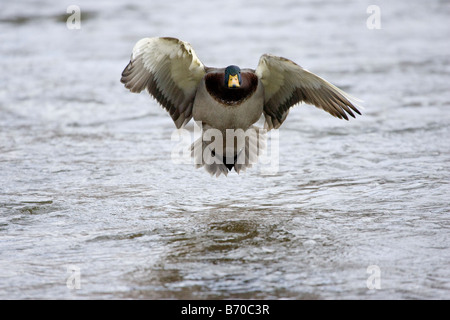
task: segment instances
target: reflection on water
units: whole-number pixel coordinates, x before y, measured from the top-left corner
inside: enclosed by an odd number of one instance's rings
[[[106,5],[81,1],[82,19],[80,31],[65,28],[65,9],[46,1],[10,2],[0,13],[1,64],[4,76],[0,81],[0,296],[7,299],[98,298],[158,299],[162,298],[363,299],[446,299],[450,298],[449,201],[449,147],[450,99],[446,80],[450,71],[449,43],[441,40],[448,34],[447,19],[450,9],[447,3],[422,4],[419,0],[405,4],[381,1],[382,30],[367,30],[366,25],[368,2],[334,3],[249,2],[244,8],[238,0],[225,3],[219,13],[212,2],[192,4],[131,2]],[[169,116],[146,94],[132,95],[118,82],[135,42],[144,36],[174,36],[190,42],[205,65],[222,66],[233,64],[254,68],[263,52],[286,56],[365,101],[363,115],[346,123],[308,105],[294,108],[279,132],[280,162],[276,175],[263,174],[257,166],[244,173],[215,178],[189,164],[175,164],[169,159],[176,143],[170,140],[174,127]],[[368,266],[379,266],[381,273],[381,289],[367,289]],[[67,288],[68,265],[80,269],[81,289]],[[423,17],[434,17],[422,25]]]

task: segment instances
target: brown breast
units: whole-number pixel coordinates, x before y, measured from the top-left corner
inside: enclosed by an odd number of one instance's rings
[[[217,72],[213,73],[210,73],[205,76],[205,83],[208,93],[218,101],[224,104],[229,105],[235,105],[245,100],[252,95],[255,91],[258,85],[258,78],[254,73],[250,72],[241,72],[241,86],[238,88],[228,88],[225,84],[224,80],[225,76],[224,72]]]

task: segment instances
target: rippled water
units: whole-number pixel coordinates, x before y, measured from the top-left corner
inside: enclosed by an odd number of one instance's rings
[[[149,2],[129,1],[120,3],[77,1],[82,13],[81,30],[68,30],[66,8],[74,2],[57,4],[51,1],[8,2],[0,12],[0,63],[2,72],[0,93],[0,299],[178,298],[347,299],[450,299],[449,197],[450,189],[450,91],[449,2],[380,1],[381,29],[371,30],[366,27],[368,1],[227,1],[219,6],[211,1],[197,1],[193,4],[182,1]],[[176,142],[171,140],[174,126],[169,116],[147,94],[130,94],[119,81],[121,72],[128,62],[134,43],[142,37],[168,35],[191,42],[204,65],[255,67],[261,54],[267,52],[288,57],[365,101],[362,116],[348,122],[336,119],[311,106],[295,107],[279,132],[279,166],[276,174],[266,175],[258,165],[242,175],[214,178],[190,164],[174,164],[170,157]],[[379,289],[369,289],[366,282],[379,274]],[[377,266],[380,273],[368,273],[368,266]]]

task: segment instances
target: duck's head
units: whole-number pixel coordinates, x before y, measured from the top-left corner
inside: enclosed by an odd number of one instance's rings
[[[239,88],[241,85],[241,71],[239,67],[234,65],[230,65],[232,66],[228,66],[225,70],[225,86],[229,88]]]

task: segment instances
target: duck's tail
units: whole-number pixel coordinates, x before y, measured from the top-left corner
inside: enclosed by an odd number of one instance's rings
[[[222,140],[216,136],[212,142],[211,135],[202,132],[202,136],[191,145],[191,154],[194,159],[194,162],[197,168],[203,167],[212,175],[220,176],[222,174],[226,175],[234,169],[238,174],[253,166],[257,162],[258,158],[266,147],[267,138],[265,129],[261,129],[257,127],[253,126],[245,131],[240,129],[229,132],[223,133]]]

